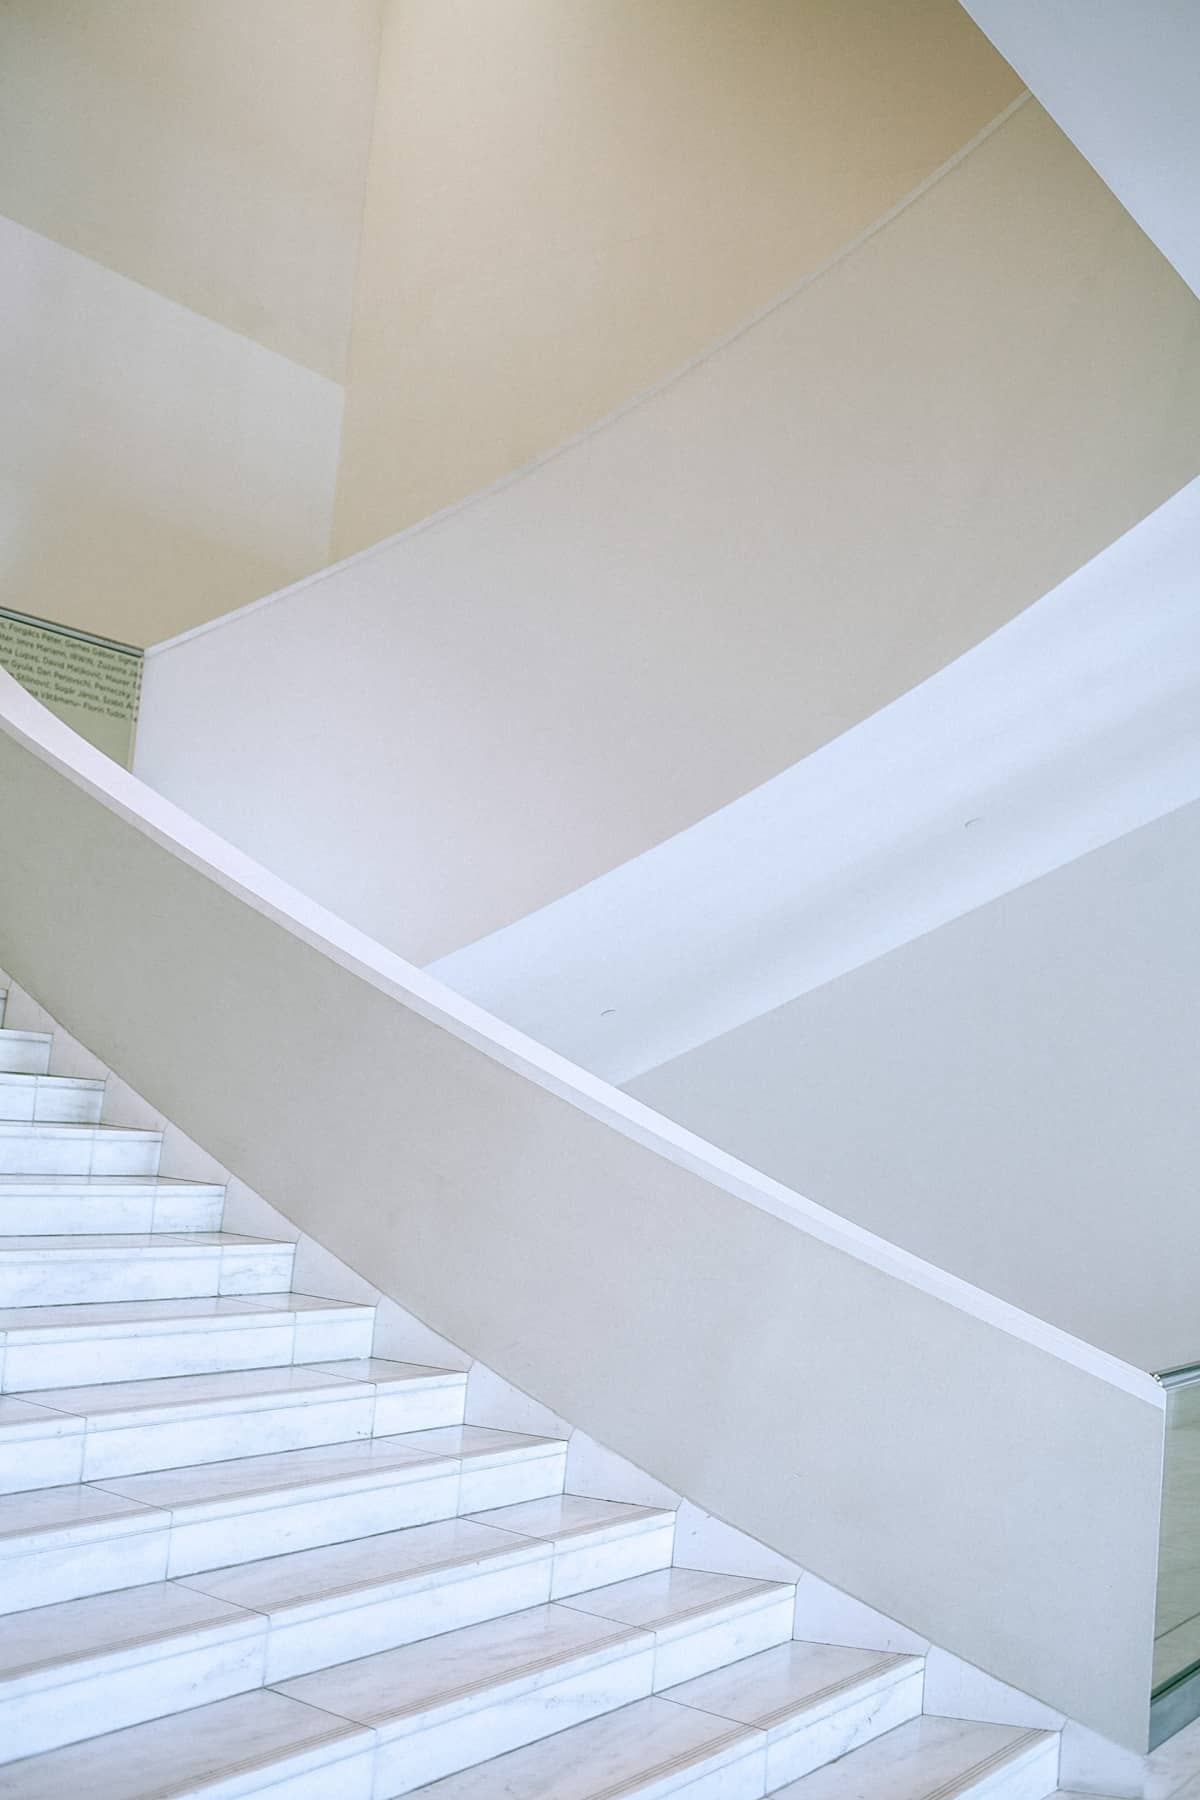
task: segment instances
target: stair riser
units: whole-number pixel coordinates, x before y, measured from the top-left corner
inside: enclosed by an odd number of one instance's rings
[[[766,1759],[767,1793],[804,1776],[890,1730],[920,1716],[922,1710],[923,1670],[919,1665],[883,1691],[871,1690],[811,1723],[798,1724],[794,1719],[768,1730]]]
[[[7,1034],[0,1031],[0,1074],[44,1075],[49,1072],[51,1049],[51,1043],[48,1037],[17,1033]]]
[[[673,1517],[665,1523],[601,1545],[574,1545],[569,1542],[559,1548],[555,1556],[551,1600],[566,1600],[587,1590],[670,1567],[673,1556],[675,1523]]]
[[[258,1505],[255,1510],[191,1522],[177,1516],[172,1533],[167,1574],[180,1577],[214,1569],[454,1517],[457,1512],[459,1477],[456,1465],[428,1477],[339,1496],[288,1502],[286,1496],[274,1505]]]
[[[655,1666],[655,1693],[791,1640],[794,1619],[794,1593],[787,1592],[764,1603],[723,1614],[708,1624],[689,1622],[685,1628],[675,1627],[659,1636]]]
[[[346,1399],[165,1422],[143,1422],[84,1430],[82,1419],[68,1436],[47,1437],[34,1444],[26,1443],[18,1455],[0,1454],[0,1493],[83,1480],[99,1482],[112,1477],[255,1455],[274,1449],[300,1449],[370,1437],[374,1399],[369,1395]]]
[[[153,1528],[74,1546],[25,1554],[0,1555],[0,1614],[24,1610],[164,1579],[168,1574],[169,1520],[161,1514],[159,1523]]]
[[[100,1122],[104,1095],[103,1088],[63,1083],[45,1077],[0,1071],[0,1122],[76,1123],[96,1124]]]
[[[42,1136],[14,1133],[0,1133],[0,1175],[125,1176],[152,1176],[158,1173],[161,1145],[155,1141],[122,1140],[115,1142],[92,1138],[85,1133],[77,1137]]]
[[[0,1683],[0,1743],[6,1760],[12,1760],[242,1692],[262,1684],[266,1640],[261,1621],[251,1617],[213,1631],[198,1631],[172,1643],[173,1654],[166,1655],[161,1642],[137,1646],[110,1657],[91,1657]]]
[[[272,1251],[161,1247],[121,1252],[67,1254],[0,1252],[0,1307],[12,1307],[285,1292],[289,1291],[295,1250],[290,1246]]]
[[[168,1192],[155,1198],[154,1193],[105,1196],[101,1194],[87,1196],[7,1193],[0,1196],[0,1236],[100,1235],[105,1233],[140,1234],[152,1232],[213,1231],[220,1229],[224,1198],[219,1190],[210,1196],[173,1196]]]
[[[1040,1745],[1033,1754],[1019,1762],[1016,1767],[1001,1768],[998,1772],[976,1782],[956,1795],[956,1800],[1043,1800],[1057,1789],[1060,1747],[1058,1738],[1054,1735]]]
[[[295,1362],[323,1362],[369,1355],[373,1330],[372,1316],[340,1315],[326,1320],[310,1315],[269,1325],[250,1323],[226,1321],[203,1330],[162,1331],[121,1336],[112,1331],[90,1337],[81,1327],[68,1339],[27,1339],[21,1334],[8,1334],[0,1367],[0,1393],[30,1393],[62,1387],[244,1369],[280,1367]]]

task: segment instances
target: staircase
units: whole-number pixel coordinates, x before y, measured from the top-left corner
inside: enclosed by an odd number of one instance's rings
[[[102,1123],[104,1082],[50,1076],[51,1036],[4,1029],[0,995],[0,1797],[4,1800],[246,1800],[378,1800],[418,1792],[437,1800],[754,1800],[759,1797],[1038,1800],[1056,1788],[1057,1733],[923,1716],[921,1658],[793,1641],[793,1586],[676,1566],[672,1511],[566,1494],[566,1442],[464,1423],[466,1375],[373,1357],[374,1308],[290,1291],[295,1246],[223,1232],[221,1187],[160,1177],[161,1134]]]

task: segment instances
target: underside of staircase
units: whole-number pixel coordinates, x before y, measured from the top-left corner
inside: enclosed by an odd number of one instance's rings
[[[1057,1733],[924,1716],[922,1658],[794,1640],[792,1585],[677,1566],[673,1511],[566,1493],[566,1442],[464,1422],[467,1375],[373,1356],[374,1307],[291,1291],[295,1245],[222,1231],[223,1188],[159,1175],[161,1133],[103,1122],[104,1082],[51,1076],[52,1036],[4,1028],[0,995],[0,1796],[5,1800],[244,1800],[377,1800],[417,1792],[445,1800],[755,1799],[759,1797],[1038,1800],[1056,1788]]]

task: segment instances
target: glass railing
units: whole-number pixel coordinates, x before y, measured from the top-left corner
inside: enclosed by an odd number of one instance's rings
[[[143,652],[136,647],[0,606],[0,668],[6,668],[32,695],[86,739],[125,767],[131,766],[142,674]]]
[[[1166,1433],[1155,1633],[1152,1709],[1152,1746],[1200,1716],[1200,1364],[1163,1372],[1158,1378],[1166,1391]]]

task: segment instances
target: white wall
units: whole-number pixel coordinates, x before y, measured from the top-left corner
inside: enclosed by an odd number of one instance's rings
[[[285,595],[155,651],[147,660],[138,767],[153,784],[316,897],[415,960],[428,961],[520,917],[690,825],[869,715],[1018,613],[1192,477],[1200,466],[1200,305],[1033,103],[1014,112],[935,184],[799,292],[643,402],[519,478]]]
[[[1200,1214],[1195,1201],[1200,1162],[1200,938],[1200,802],[1195,802],[663,1066],[632,1084],[638,1097],[849,1219],[1145,1369],[1162,1369],[1200,1359]]]
[[[963,0],[964,6],[1193,290],[1200,294],[1200,7],[1191,0],[998,0]]]
[[[168,619],[183,625],[222,601],[232,605],[321,564],[328,552],[343,396],[341,385],[11,220],[0,218],[0,383],[5,399],[0,431],[0,573],[6,605],[141,644],[159,635]]]
[[[0,960],[76,1037],[248,1185],[434,1330],[637,1466],[833,1585],[1122,1746],[1145,1748],[1164,1415],[1161,1390],[1148,1377],[892,1248],[723,1155],[491,1019],[280,883],[94,752],[0,674]]]
[[[1042,599],[948,667],[800,763],[676,837],[514,924],[433,964],[432,972],[473,1000],[608,1079],[623,1083],[1200,796],[1200,481],[1195,481]]]

